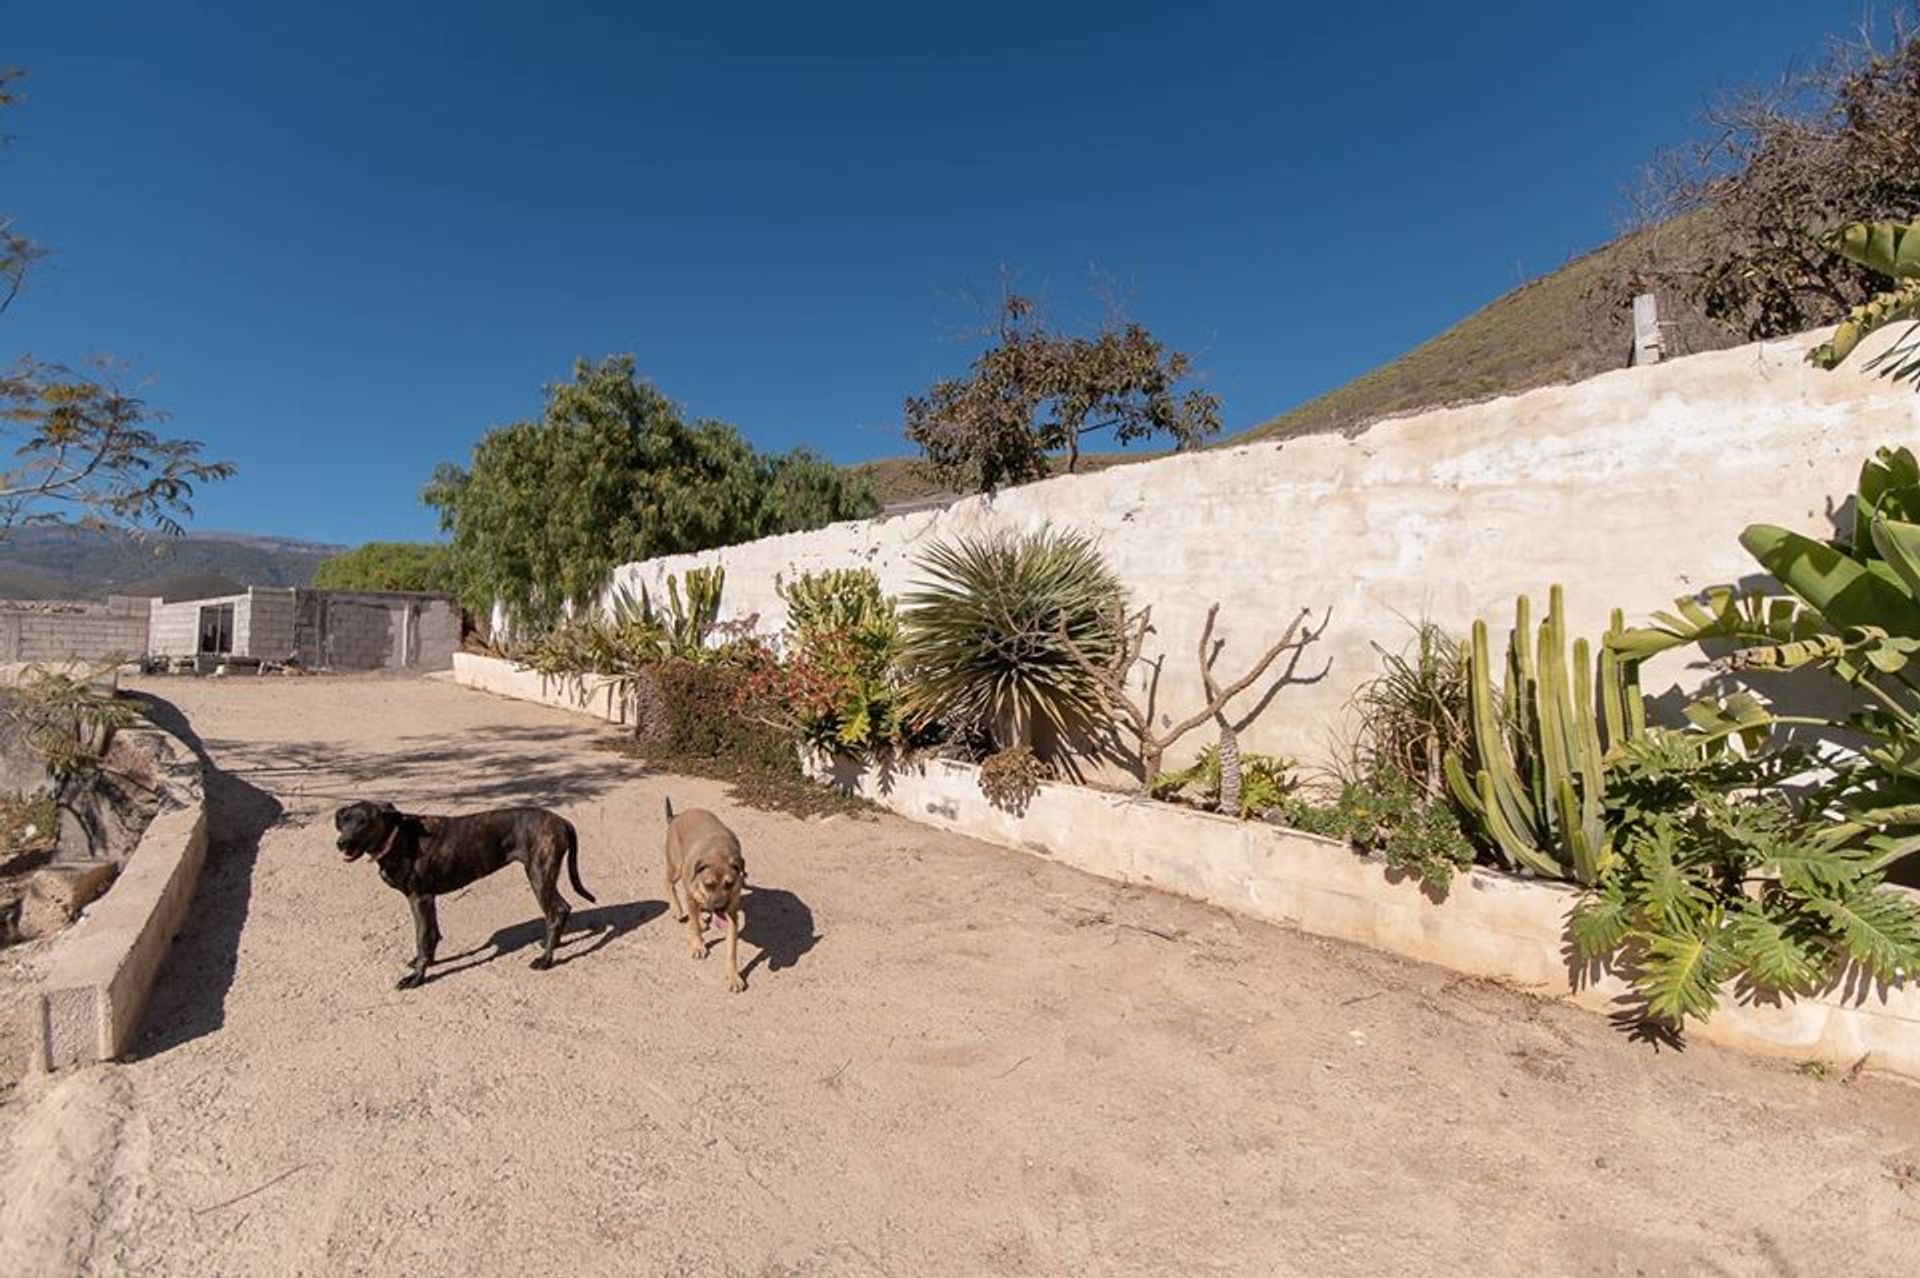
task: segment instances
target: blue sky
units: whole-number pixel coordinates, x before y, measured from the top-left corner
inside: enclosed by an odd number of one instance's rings
[[[1514,285],[1611,236],[1635,171],[1722,89],[1770,79],[1860,20],[1858,0],[1319,5],[1074,3],[613,5],[513,4],[154,5],[13,0],[1,59],[30,73],[0,161],[0,209],[55,253],[0,323],[0,352],[67,359],[106,351],[129,364],[173,425],[241,469],[200,499],[196,525],[346,542],[434,535],[416,494],[438,459],[463,459],[486,426],[530,415],[576,355],[632,351],[646,375],[693,414],[729,420],[765,449],[806,443],[843,462],[900,453],[900,399],[961,368],[1003,265],[1064,324],[1098,317],[1093,271],[1114,282],[1131,315],[1192,356],[1237,430],[1389,359]]]

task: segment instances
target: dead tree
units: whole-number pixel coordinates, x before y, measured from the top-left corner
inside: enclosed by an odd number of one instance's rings
[[[1283,652],[1301,648],[1315,636],[1298,634],[1310,611],[1303,608],[1281,636],[1248,672],[1223,689],[1217,683],[1212,669],[1220,648],[1212,642],[1219,603],[1210,606],[1197,653],[1208,703],[1205,708],[1169,728],[1155,731],[1150,710],[1127,693],[1126,678],[1140,658],[1145,638],[1150,631],[1151,605],[1130,620],[1116,607],[1115,630],[1118,640],[1113,656],[1104,664],[1094,662],[1068,637],[1063,619],[1058,635],[1077,664],[1091,676],[1106,708],[1139,740],[1143,768],[1143,789],[1159,774],[1166,751],[1185,734],[1214,717],[1220,721],[1221,809],[1237,814],[1240,786],[1237,735],[1223,712],[1229,702],[1257,680]],[[1232,808],[1226,806],[1231,785]]]

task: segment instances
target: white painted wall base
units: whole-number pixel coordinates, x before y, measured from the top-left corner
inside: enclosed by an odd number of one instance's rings
[[[593,716],[618,725],[628,723],[628,705],[606,679],[595,676],[553,677],[503,659],[462,652],[452,655],[454,681],[469,688]]]

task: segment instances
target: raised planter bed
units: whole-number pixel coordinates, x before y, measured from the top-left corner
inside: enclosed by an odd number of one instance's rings
[[[185,922],[206,850],[206,813],[201,764],[180,742],[156,728],[124,731],[116,745],[137,748],[150,759],[159,806],[106,894],[88,906],[79,919],[59,934],[47,952],[29,1011],[33,1064],[51,1070],[119,1057],[133,1042],[152,987],[172,939]]]
[[[980,791],[977,766],[948,760],[875,765],[843,757],[816,761],[812,769],[819,778],[916,821],[1055,860],[1101,876],[1170,891],[1314,934],[1354,942],[1612,1014],[1633,1007],[1630,987],[1613,972],[1575,968],[1563,933],[1576,894],[1568,886],[1477,868],[1457,876],[1445,896],[1436,900],[1415,879],[1389,875],[1383,862],[1357,854],[1345,844],[1260,822],[1241,821],[1139,797],[1044,782],[1020,813],[993,806]],[[1850,1065],[1867,1056],[1873,1066],[1920,1079],[1920,989],[1876,989],[1862,985],[1785,1003],[1759,1003],[1734,988],[1709,1022],[1688,1024],[1687,1036],[1781,1057]]]

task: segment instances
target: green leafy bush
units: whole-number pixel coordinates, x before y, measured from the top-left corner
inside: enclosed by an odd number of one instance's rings
[[[1287,823],[1296,829],[1349,842],[1361,850],[1383,854],[1391,868],[1415,876],[1435,891],[1445,891],[1455,872],[1473,865],[1477,854],[1449,803],[1426,792],[1415,780],[1387,767],[1366,778],[1346,782],[1332,803],[1293,802],[1285,811]]]
[[[450,547],[437,543],[369,542],[320,563],[315,569],[311,583],[315,589],[346,590],[452,592],[454,585]]]
[[[1720,660],[1728,670],[1751,680],[1757,693],[1768,680],[1798,670],[1816,670],[1842,683],[1857,701],[1852,712],[1838,718],[1773,715],[1751,691],[1691,705],[1686,714],[1702,732],[1734,725],[1749,736],[1763,736],[1778,723],[1826,730],[1834,747],[1821,762],[1835,775],[1822,812],[1834,819],[1814,836],[1824,847],[1868,847],[1876,870],[1920,850],[1920,611],[1920,461],[1906,448],[1882,448],[1861,467],[1850,538],[1820,541],[1779,526],[1755,524],[1742,531],[1740,543],[1785,593],[1717,588],[1676,602],[1674,612],[1656,613],[1652,625],[1609,636],[1609,646],[1632,660],[1695,643],[1733,649]]]
[[[982,729],[999,748],[1014,745],[1042,746],[1034,731],[1043,724],[1056,735],[1103,724],[1106,706],[1089,665],[1108,663],[1120,639],[1115,622],[1123,601],[1122,590],[1091,539],[1081,534],[1045,530],[1027,535],[999,534],[935,545],[919,562],[928,579],[903,601],[901,663],[907,677],[904,709],[914,718],[941,722],[958,734]]]
[[[1719,1004],[1723,983],[1736,977],[1762,992],[1792,996],[1811,994],[1833,983],[1850,963],[1889,983],[1920,971],[1920,909],[1907,894],[1885,888],[1868,850],[1828,847],[1819,818],[1799,812],[1777,788],[1806,765],[1790,753],[1747,759],[1731,753],[1707,756],[1686,733],[1658,733],[1625,746],[1611,777],[1618,855],[1570,916],[1569,931],[1577,954],[1589,960],[1616,956],[1653,1016],[1674,1022],[1709,1016]]]
[[[1277,756],[1244,753],[1241,757],[1242,783],[1238,817],[1255,818],[1288,805],[1298,785],[1294,772],[1295,760]],[[1149,791],[1154,798],[1185,802],[1212,810],[1219,808],[1222,777],[1218,747],[1211,744],[1203,749],[1193,764],[1184,769],[1160,774],[1150,782]]]
[[[779,583],[778,592],[789,608],[785,666],[780,672],[780,698],[789,709],[801,740],[814,748],[868,751],[903,743],[907,733],[900,714],[897,667],[900,633],[892,600],[882,594],[877,577],[867,569],[804,574],[791,584]]]

